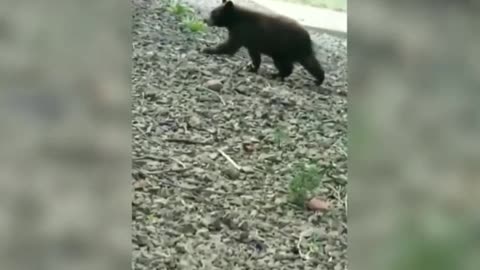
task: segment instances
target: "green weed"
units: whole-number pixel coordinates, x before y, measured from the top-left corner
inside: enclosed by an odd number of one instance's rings
[[[320,170],[314,165],[296,164],[293,168],[293,178],[289,186],[289,201],[294,204],[298,206],[303,207],[311,192],[318,187],[321,181],[322,176]]]
[[[193,13],[192,12],[192,9],[176,1],[171,1],[169,7],[169,11],[175,15],[179,17],[182,16]]]
[[[277,127],[274,132],[273,135],[273,141],[275,145],[279,146],[286,141],[289,137],[289,136],[285,128],[281,127]]]
[[[186,17],[185,19],[184,17],[183,24],[192,32],[201,32],[205,31],[206,27],[206,25],[201,21],[193,17]]]

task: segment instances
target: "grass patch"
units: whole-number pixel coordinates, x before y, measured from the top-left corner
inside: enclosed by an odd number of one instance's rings
[[[200,20],[192,16],[188,16],[190,17],[186,17],[183,19],[183,23],[187,28],[189,30],[192,32],[201,32],[205,31],[206,27],[206,25]]]
[[[282,1],[294,3],[302,4],[315,7],[325,8],[340,11],[346,11],[347,9],[347,0],[280,0]]]
[[[285,127],[279,126],[281,127],[278,127],[274,130],[272,138],[275,145],[280,146],[288,140],[289,136],[289,135]]]
[[[296,164],[293,168],[293,178],[289,186],[289,201],[297,206],[302,207],[305,205],[306,200],[308,200],[312,193],[320,184],[322,176],[320,170],[314,165]]]
[[[171,1],[169,5],[168,10],[173,14],[179,17],[194,13],[192,12],[194,11],[190,8],[184,5],[183,5],[177,1]]]
[[[201,20],[196,17],[193,9],[175,0],[170,0],[168,7],[168,11],[177,17],[181,19],[181,22],[184,27],[191,32],[198,33],[196,32],[201,32],[205,31],[206,27],[205,23]]]

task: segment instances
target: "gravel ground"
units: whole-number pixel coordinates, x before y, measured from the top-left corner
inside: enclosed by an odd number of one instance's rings
[[[263,64],[258,75],[247,72],[245,68],[249,61],[244,51],[233,57],[209,56],[199,53],[199,49],[225,39],[225,30],[209,29],[201,33],[190,33],[169,10],[164,1],[134,1],[132,97],[133,127],[133,162],[132,183],[134,190],[132,218],[134,269],[346,269],[346,175],[347,171],[346,138],[347,127],[346,106],[346,41],[337,38],[313,33],[319,57],[327,72],[327,80],[322,88],[315,86],[313,79],[299,66],[285,83],[269,79],[268,74],[276,71],[271,64]],[[289,184],[293,176],[292,166],[298,162],[314,162],[324,173],[319,188],[313,190],[315,196],[329,201],[332,205],[328,211],[316,212],[294,207],[287,202]],[[236,170],[227,157],[232,159],[242,169]]]

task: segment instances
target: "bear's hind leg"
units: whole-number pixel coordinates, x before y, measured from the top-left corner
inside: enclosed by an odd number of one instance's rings
[[[273,58],[274,64],[275,66],[279,72],[278,73],[273,75],[274,78],[280,78],[281,81],[285,80],[284,79],[292,74],[294,66],[293,67],[293,62],[280,58]]]
[[[325,72],[323,68],[312,52],[311,54],[306,57],[305,57],[298,62],[316,79],[316,85],[320,85],[324,82],[325,78]]]

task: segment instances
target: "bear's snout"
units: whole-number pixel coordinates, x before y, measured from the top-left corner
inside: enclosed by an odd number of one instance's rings
[[[212,26],[213,24],[211,19],[209,18],[207,18],[202,21],[209,26]]]

